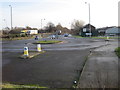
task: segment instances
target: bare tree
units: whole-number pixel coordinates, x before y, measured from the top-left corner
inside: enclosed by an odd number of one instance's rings
[[[46,31],[49,32],[54,32],[55,25],[51,22],[49,22],[46,27]]]
[[[56,30],[61,30],[61,34],[68,33],[70,33],[70,31],[67,27],[63,27],[59,22],[57,26],[56,24]]]
[[[29,26],[26,26],[27,31],[28,30],[29,30],[33,29]]]
[[[72,24],[71,25],[73,34],[74,34],[78,35],[82,28],[84,24],[84,21],[80,20],[81,21],[77,20],[74,20]]]
[[[63,30],[63,28],[61,24],[59,22],[57,26],[56,24],[56,29],[59,30]]]

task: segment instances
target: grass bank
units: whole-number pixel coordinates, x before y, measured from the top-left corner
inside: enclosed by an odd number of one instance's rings
[[[2,88],[48,88],[46,87],[45,87],[37,85],[19,85],[13,84],[5,83],[0,86]]]
[[[120,47],[119,47],[115,49],[115,51],[118,57],[120,58]]]

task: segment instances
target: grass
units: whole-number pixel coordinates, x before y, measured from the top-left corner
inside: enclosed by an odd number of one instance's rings
[[[106,37],[85,37],[79,36],[75,36],[73,37],[80,38],[91,38],[102,39],[106,39]]]
[[[33,37],[17,37],[13,38],[0,38],[0,40],[21,40],[35,38]]]
[[[107,37],[93,37],[91,38],[102,39],[107,39]],[[118,39],[117,35],[116,37],[109,37],[109,39]]]
[[[50,40],[46,40],[44,41],[38,41],[34,44],[49,44],[60,43],[62,41]]]
[[[118,57],[120,58],[120,47],[119,47],[115,49],[115,51]]]
[[[104,37],[99,37],[95,36],[97,37],[92,37],[90,38],[101,39],[107,39],[107,37],[103,36]],[[72,37],[81,38],[89,38],[91,37],[86,37],[78,36],[74,36]],[[118,39],[120,37],[115,36],[117,37],[109,37],[109,39]]]
[[[46,88],[48,87],[44,87],[37,85],[18,85],[6,83],[5,83],[0,86],[0,87],[5,88]]]
[[[72,37],[79,38],[83,38],[85,37],[79,36],[74,36]]]

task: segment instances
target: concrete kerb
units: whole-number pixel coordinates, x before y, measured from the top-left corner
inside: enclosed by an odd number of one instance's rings
[[[88,59],[88,57],[92,54],[90,53],[89,55],[85,57],[85,62],[83,63],[83,67],[81,71],[80,69],[78,75],[80,76],[78,77],[73,81],[73,85],[72,88],[77,88],[77,87],[79,83],[79,81],[81,77],[83,72],[86,65],[86,63]]]
[[[72,86],[72,88],[78,88],[79,82],[80,79],[82,75],[86,65],[86,63],[88,59],[92,54],[91,49],[89,55],[85,57],[85,63],[84,61],[83,66],[82,71],[81,69],[79,73],[80,77],[79,75],[78,80],[74,80],[77,82],[73,84],[75,85]]]
[[[40,54],[42,54],[46,52],[44,51],[39,52],[35,51],[29,51],[29,55],[27,56],[26,57],[23,53],[20,57],[20,58],[25,59],[29,59],[34,57]]]

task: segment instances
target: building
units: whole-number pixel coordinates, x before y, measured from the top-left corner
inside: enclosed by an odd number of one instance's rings
[[[81,36],[84,37],[94,36],[98,36],[98,32],[94,26],[90,24],[86,24],[88,25],[85,25],[82,29],[80,33]]]
[[[105,35],[108,36],[116,36],[120,35],[120,28],[118,27],[113,27],[111,28],[110,28],[105,31]]]
[[[34,34],[38,34],[38,30],[23,30],[22,29],[21,34],[26,34],[30,35]]]
[[[28,30],[27,33],[29,35],[35,34],[33,35],[38,34],[38,30]]]
[[[105,36],[106,30],[110,28],[113,28],[113,26],[109,27],[107,27],[97,28],[98,34],[98,36]]]

